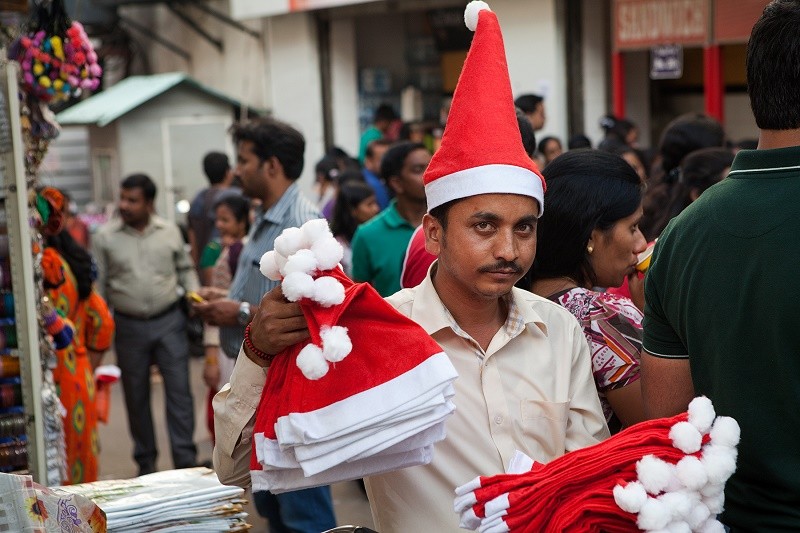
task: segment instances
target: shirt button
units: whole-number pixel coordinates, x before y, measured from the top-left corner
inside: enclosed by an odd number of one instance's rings
[[[503,416],[499,415],[497,415],[494,419],[495,423],[499,425],[503,423],[504,419]]]

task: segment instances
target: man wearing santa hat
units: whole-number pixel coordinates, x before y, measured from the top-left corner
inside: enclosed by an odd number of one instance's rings
[[[446,421],[447,438],[436,445],[431,463],[371,477],[366,481],[376,529],[384,533],[392,531],[459,531],[459,518],[453,511],[453,489],[479,474],[504,472],[518,449],[542,464],[568,452],[601,441],[609,435],[591,374],[590,354],[581,329],[570,314],[554,303],[513,286],[532,264],[536,245],[536,224],[543,211],[544,180],[524,150],[518,129],[499,22],[484,1],[469,4],[464,21],[476,32],[457,87],[442,144],[425,173],[425,187],[429,212],[423,220],[427,249],[439,257],[420,286],[400,291],[386,300],[396,309],[416,322],[439,344],[459,373],[455,386],[456,413]],[[215,417],[242,429],[238,447],[229,455],[215,449],[215,467],[222,483],[248,485],[253,420],[268,364],[248,346],[238,359],[231,382],[215,398]],[[310,336],[299,304],[286,302],[279,288],[265,295],[252,321],[250,342],[261,353],[276,354]],[[252,405],[252,411],[245,412],[241,405]]]

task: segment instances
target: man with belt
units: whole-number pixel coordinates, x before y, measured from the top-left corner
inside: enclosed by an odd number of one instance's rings
[[[186,319],[180,305],[183,292],[198,290],[199,283],[178,226],[154,214],[153,205],[157,187],[146,174],[133,174],[121,182],[119,219],[111,221],[101,228],[92,240],[94,256],[99,269],[98,288],[114,311],[116,326],[115,348],[120,369],[130,429],[135,445],[134,456],[141,475],[156,471],[157,450],[150,405],[150,364],[155,361],[163,378],[166,399],[167,423],[174,467],[181,468],[196,466],[196,447],[193,441],[194,411],[189,379]]]

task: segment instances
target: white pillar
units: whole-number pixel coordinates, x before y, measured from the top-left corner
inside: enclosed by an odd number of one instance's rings
[[[320,64],[317,40],[317,29],[315,20],[311,13],[294,13],[265,19],[265,67],[267,107],[272,110],[273,116],[296,127],[304,136],[306,141],[305,164],[300,183],[305,192],[309,191],[314,181],[314,165],[324,154],[324,137]]]
[[[555,135],[566,143],[567,123],[566,65],[564,38],[563,17],[559,16],[557,0],[492,0],[491,6],[499,18],[504,37],[513,93],[515,97],[525,93],[536,93],[545,96],[546,122],[544,129],[536,134],[538,139],[548,135]]]
[[[353,18],[331,19],[330,26],[330,54],[331,98],[333,129],[333,143],[354,156],[358,154],[359,144],[359,110],[356,35],[355,22]]]

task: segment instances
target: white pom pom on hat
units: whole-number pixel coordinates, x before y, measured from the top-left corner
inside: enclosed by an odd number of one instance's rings
[[[273,250],[272,250],[265,253],[262,257],[259,264],[260,271],[264,276],[273,281],[280,281],[282,276],[276,259],[278,254]]]
[[[304,238],[302,230],[296,227],[291,227],[285,229],[279,236],[275,238],[274,245],[274,250],[280,254],[287,258],[302,248],[304,243]]]
[[[318,263],[315,255],[309,249],[300,249],[288,258],[283,270],[284,275],[288,275],[294,272],[299,272],[311,275],[318,267]]]
[[[618,485],[614,487],[613,492],[614,500],[621,509],[627,512],[634,513],[638,513],[648,498],[647,493],[641,483],[637,482],[630,482],[625,486]]]
[[[313,298],[315,293],[315,281],[310,275],[300,272],[294,272],[285,276],[282,285],[282,289],[285,297],[292,302],[296,302],[304,298]]]
[[[720,416],[715,421],[710,432],[711,441],[713,444],[733,448],[737,446],[740,440],[741,432],[739,424],[732,417]]]
[[[677,422],[670,430],[669,435],[673,442],[673,445],[678,449],[687,454],[695,453],[700,450],[702,443],[702,436],[700,432],[695,426],[688,422]]]
[[[326,238],[332,238],[333,236],[330,230],[328,223],[325,219],[314,219],[308,221],[301,226],[301,229],[303,234],[304,248],[310,248],[318,242]]]
[[[672,517],[672,513],[665,503],[654,498],[649,497],[640,510],[637,519],[637,525],[640,529],[647,530],[656,530],[665,528],[671,521]]]
[[[704,396],[695,397],[689,404],[688,409],[688,421],[698,429],[703,434],[707,433],[711,427],[716,415],[713,405],[710,399]]]
[[[322,327],[320,331],[320,335],[322,342],[323,355],[326,360],[332,363],[336,363],[342,361],[352,350],[352,342],[347,332],[347,328],[339,326],[333,326],[331,327]]]
[[[329,270],[335,268],[343,258],[344,251],[342,246],[333,236],[320,239],[310,248],[316,258],[320,270]]]
[[[344,301],[345,293],[343,285],[337,280],[330,276],[323,276],[314,280],[313,293],[312,299],[323,307],[329,307],[340,304]]]
[[[486,2],[479,0],[472,0],[466,7],[464,17],[466,27],[471,31],[476,31],[480,11],[485,10],[491,10]]]
[[[299,352],[296,361],[298,367],[306,378],[313,380],[318,380],[325,376],[329,370],[329,366],[323,355],[323,351],[317,346],[313,344],[308,344]]]
[[[663,491],[669,483],[672,473],[670,464],[653,455],[646,455],[636,463],[636,467],[637,477],[648,493],[656,495]]]

